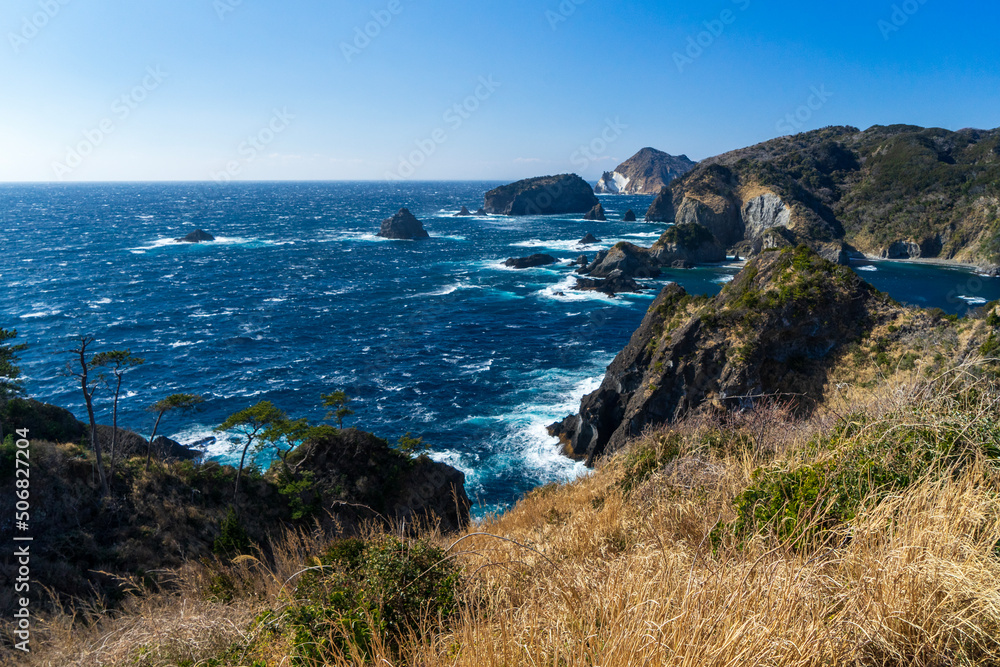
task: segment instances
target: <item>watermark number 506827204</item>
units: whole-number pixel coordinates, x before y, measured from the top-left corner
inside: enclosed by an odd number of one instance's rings
[[[31,622],[29,593],[30,589],[30,543],[33,538],[29,535],[30,521],[30,450],[29,431],[25,429],[15,431],[18,438],[15,442],[15,486],[14,491],[16,498],[14,524],[14,561],[17,569],[14,581],[15,604],[14,621],[15,648],[30,653],[30,636]]]

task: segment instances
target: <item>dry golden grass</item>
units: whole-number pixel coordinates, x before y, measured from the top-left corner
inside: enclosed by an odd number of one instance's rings
[[[869,393],[845,394],[808,422],[795,422],[786,406],[776,405],[731,418],[704,417],[648,434],[588,476],[570,484],[546,486],[531,493],[509,512],[483,521],[455,539],[435,538],[464,569],[460,616],[445,629],[429,622],[423,640],[415,633],[397,649],[377,638],[367,664],[472,667],[528,665],[673,666],[1000,665],[1000,474],[992,461],[980,460],[956,475],[925,479],[901,494],[864,500],[856,519],[812,542],[792,544],[764,532],[745,542],[724,531],[712,540],[713,529],[735,518],[733,499],[751,483],[755,469],[775,461],[803,462],[812,437],[829,431],[840,415],[852,413],[899,425],[910,423],[901,410],[921,406],[927,415],[963,410],[970,428],[1000,418],[996,386],[979,380],[971,363],[931,381],[913,376],[906,382],[886,382]],[[228,568],[239,592],[231,603],[206,602],[207,570],[195,564],[180,574],[177,594],[137,596],[121,613],[82,625],[66,614],[54,616],[44,628],[47,648],[23,665],[208,665],[211,658],[227,655],[224,665],[291,664],[287,636],[254,642],[263,630],[253,619],[261,611],[288,603],[288,582],[324,548],[326,536],[287,536],[269,565],[246,558]],[[663,453],[647,478],[634,484],[637,452]],[[367,662],[358,649],[326,664],[353,665]],[[981,385],[959,405],[950,396],[970,382]],[[242,654],[232,646],[253,647]]]

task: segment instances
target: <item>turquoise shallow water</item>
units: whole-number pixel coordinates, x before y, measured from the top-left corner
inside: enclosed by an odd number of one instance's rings
[[[435,457],[464,469],[479,512],[502,508],[535,485],[579,474],[581,466],[562,457],[543,427],[577,409],[582,395],[597,386],[607,364],[627,342],[659,287],[673,279],[694,293],[716,293],[736,269],[718,267],[668,271],[647,294],[614,298],[572,291],[573,271],[565,265],[516,272],[501,266],[504,258],[546,252],[566,261],[625,240],[646,246],[660,235],[664,225],[617,221],[629,206],[642,217],[650,197],[603,197],[609,223],[584,222],[580,216],[476,219],[452,217],[462,205],[477,209],[490,183],[289,183],[281,184],[127,184],[0,186],[0,279],[0,326],[17,329],[29,348],[22,361],[29,394],[83,413],[77,391],[61,373],[73,335],[95,334],[99,349],[129,348],[148,362],[127,376],[121,423],[144,433],[153,426],[144,406],[173,392],[202,393],[208,400],[202,411],[164,424],[165,431],[185,444],[205,440],[228,414],[265,398],[294,415],[322,419],[319,395],[342,387],[354,398],[352,424],[394,440],[405,432],[426,437]],[[1000,281],[950,269],[880,263],[859,273],[901,300],[962,313],[972,300],[1000,298]],[[404,205],[423,221],[432,238],[421,242],[385,241],[375,237],[379,222]],[[219,242],[194,246],[171,241],[198,227],[215,234]],[[224,436],[206,444],[208,455],[228,461],[231,447]],[[590,231],[603,242],[582,248],[576,241]],[[105,420],[110,409],[106,398],[98,404]]]

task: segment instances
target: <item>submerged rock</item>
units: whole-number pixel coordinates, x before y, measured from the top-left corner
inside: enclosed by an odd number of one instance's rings
[[[536,254],[528,257],[518,258],[510,258],[505,261],[505,266],[517,269],[524,269],[550,265],[556,263],[556,258],[546,254]]]
[[[384,238],[400,240],[407,240],[425,238],[429,237],[421,222],[406,208],[402,208],[399,212],[392,217],[383,221],[378,236]]]
[[[175,239],[176,242],[191,243],[212,242],[216,240],[214,236],[200,229],[198,229],[183,237]]]

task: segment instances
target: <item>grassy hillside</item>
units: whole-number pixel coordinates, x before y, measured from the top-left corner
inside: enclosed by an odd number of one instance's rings
[[[949,368],[919,363],[891,370],[867,350],[872,379],[845,385],[806,421],[777,401],[744,413],[706,413],[644,434],[577,483],[540,487],[510,511],[448,539],[436,534],[408,540],[373,528],[362,540],[344,540],[324,531],[289,531],[263,553],[187,564],[172,571],[174,590],[151,594],[138,585],[120,614],[105,614],[97,609],[53,613],[38,625],[42,649],[18,665],[469,665],[875,665],[989,665],[1000,660],[1000,382],[993,362],[971,357]],[[996,314],[976,324],[995,327]]]

